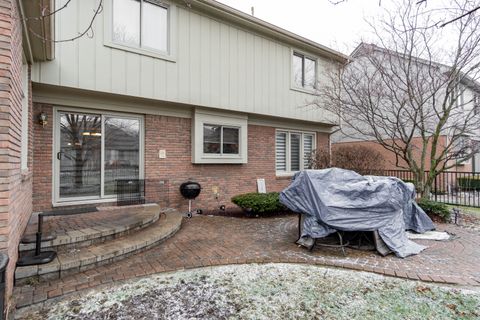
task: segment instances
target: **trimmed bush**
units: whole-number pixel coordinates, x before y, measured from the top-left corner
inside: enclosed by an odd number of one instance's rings
[[[462,178],[457,178],[457,182],[459,187],[460,187],[464,190],[480,190],[480,180],[479,178],[465,177],[460,177]]]
[[[446,222],[450,220],[451,212],[447,206],[447,205],[427,199],[423,198],[422,198],[417,201],[418,204],[427,214],[432,215],[438,217],[443,221]]]
[[[235,204],[240,207],[247,212],[257,214],[261,214],[272,213],[280,211],[285,211],[286,207],[281,204],[279,200],[279,192],[271,192],[269,193],[251,193],[243,194],[232,197],[231,201]]]

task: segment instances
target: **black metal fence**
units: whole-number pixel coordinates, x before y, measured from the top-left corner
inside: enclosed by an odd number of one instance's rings
[[[444,171],[437,175],[432,186],[430,198],[436,201],[448,204],[475,207],[480,207],[480,173],[453,171]],[[362,173],[365,174],[387,176],[394,176],[406,182],[416,183],[413,172],[406,170],[369,170],[369,172]],[[424,182],[428,174],[427,170],[424,174]]]
[[[121,179],[116,181],[116,185],[115,192],[117,196],[117,205],[122,206],[128,205],[141,204],[145,203],[145,180],[141,179]]]

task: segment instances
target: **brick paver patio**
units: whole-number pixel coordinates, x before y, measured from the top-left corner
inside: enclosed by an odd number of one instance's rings
[[[51,298],[100,285],[155,273],[182,269],[224,264],[245,263],[285,262],[318,264],[373,272],[393,276],[418,280],[476,286],[480,286],[480,232],[452,225],[437,225],[437,230],[445,230],[458,235],[457,239],[446,242],[415,240],[430,247],[419,255],[402,259],[392,256],[382,257],[372,252],[347,249],[347,257],[343,256],[339,250],[317,246],[312,253],[293,244],[297,237],[297,216],[256,219],[248,219],[221,217],[198,216],[184,222],[180,231],[172,238],[154,248],[121,261],[55,280],[15,288],[17,307],[25,306]]]

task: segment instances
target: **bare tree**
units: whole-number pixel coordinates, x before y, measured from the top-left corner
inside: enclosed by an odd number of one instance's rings
[[[437,21],[432,27],[434,26],[442,28],[454,22],[470,15],[474,14],[478,11],[480,11],[480,5],[474,1],[470,1],[468,6],[461,8],[457,8],[457,12],[453,15],[450,15],[450,18]],[[349,1],[347,0],[329,0],[330,3],[334,5],[338,5],[342,3]],[[421,5],[428,6],[429,0],[417,0],[415,5]],[[447,8],[440,7],[435,10],[451,10],[451,8]],[[379,0],[377,5],[382,6],[382,0]]]
[[[429,194],[433,183],[438,173],[472,157],[478,148],[465,138],[477,134],[480,126],[477,108],[472,108],[474,96],[468,90],[474,89],[479,76],[480,64],[480,18],[473,13],[442,28],[431,28],[432,23],[439,20],[438,11],[431,11],[411,0],[399,3],[397,8],[389,12],[378,21],[370,23],[377,44],[363,44],[353,53],[354,59],[339,71],[330,72],[330,85],[319,85],[318,96],[314,104],[335,113],[341,121],[343,134],[357,139],[375,141],[395,155],[397,166],[410,170],[414,173],[417,189],[424,196]],[[442,10],[442,16],[448,19],[457,15],[459,11],[473,5],[471,0],[456,0],[449,2],[449,9]]]

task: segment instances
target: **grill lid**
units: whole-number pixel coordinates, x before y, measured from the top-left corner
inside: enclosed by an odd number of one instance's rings
[[[200,194],[201,190],[201,186],[199,183],[191,181],[187,181],[187,182],[182,183],[180,187],[180,192],[184,198],[189,199],[193,199],[197,197]]]

